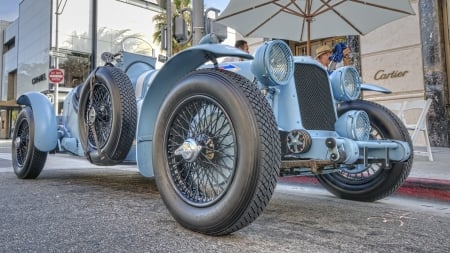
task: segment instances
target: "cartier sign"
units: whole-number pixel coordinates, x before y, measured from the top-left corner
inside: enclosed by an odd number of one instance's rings
[[[389,72],[384,71],[386,70],[378,70],[375,75],[374,78],[376,80],[382,80],[394,78],[400,78],[405,77],[406,74],[410,72],[408,71],[400,71],[396,70]]]

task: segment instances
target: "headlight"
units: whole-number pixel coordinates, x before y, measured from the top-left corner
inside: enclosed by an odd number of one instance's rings
[[[284,42],[280,40],[276,40],[265,43],[257,49],[254,59],[252,63],[252,72],[261,83],[268,86],[281,85],[286,85],[293,75],[294,69],[294,65],[293,56],[291,51],[288,45]]]
[[[345,113],[336,121],[335,126],[336,131],[340,136],[350,138],[354,140],[361,141],[368,140],[370,133],[371,129],[369,117],[365,111],[352,110]]]
[[[336,70],[330,75],[330,79],[332,86],[334,98],[339,102],[355,100],[359,98],[361,90],[361,79],[358,72],[355,68],[351,66],[346,66],[348,67],[343,67]]]

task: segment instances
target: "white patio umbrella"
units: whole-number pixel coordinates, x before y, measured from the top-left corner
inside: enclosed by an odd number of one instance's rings
[[[217,19],[218,22],[233,28],[246,37],[266,37],[291,40],[301,42],[306,40],[308,56],[310,54],[310,41],[321,38],[345,35],[363,35],[387,23],[414,13],[409,0],[231,0],[229,4]]]

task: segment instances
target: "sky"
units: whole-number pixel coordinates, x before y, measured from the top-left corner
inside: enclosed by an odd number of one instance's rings
[[[229,0],[204,0],[204,4],[205,8],[212,8],[210,7],[216,8],[220,10],[226,9],[225,8],[229,2]],[[0,1],[4,1],[5,0],[0,0]]]
[[[0,0],[0,20],[13,21],[18,17],[18,15],[19,3],[23,0]]]
[[[0,0],[0,20],[12,21],[16,19],[18,17],[18,13],[19,3],[23,0]],[[216,8],[220,10],[223,10],[226,6],[228,4],[229,0],[204,0],[205,9],[206,8],[212,8],[210,7]]]

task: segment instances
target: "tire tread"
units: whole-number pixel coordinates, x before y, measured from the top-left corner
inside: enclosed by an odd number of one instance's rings
[[[265,208],[268,204],[274,192],[279,174],[279,168],[281,161],[281,154],[280,143],[277,124],[271,108],[268,102],[261,94],[258,88],[252,83],[245,78],[235,73],[223,70],[217,70],[217,72],[230,78],[236,83],[248,99],[256,117],[259,128],[259,133],[262,145],[259,156],[262,158],[260,166],[261,172],[259,176],[255,193],[250,203],[239,220],[223,231],[219,231],[214,235],[226,235],[241,229],[251,223],[262,214]]]

